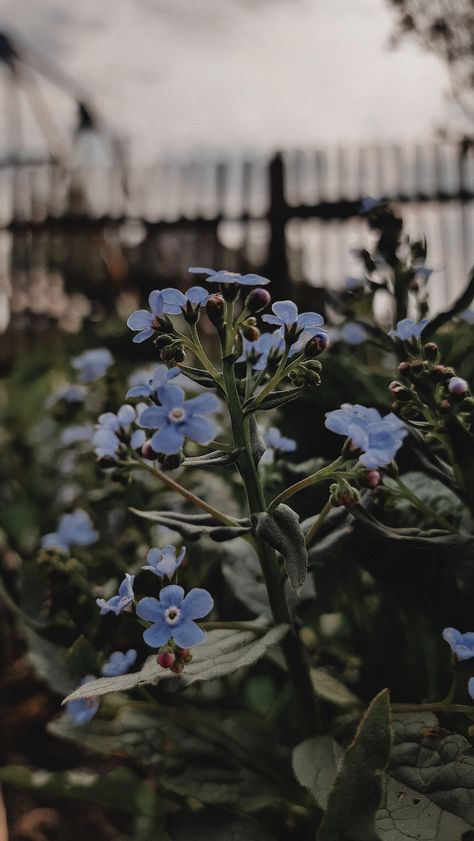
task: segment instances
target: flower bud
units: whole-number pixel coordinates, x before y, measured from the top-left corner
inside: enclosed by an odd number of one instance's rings
[[[158,350],[162,350],[165,347],[170,344],[174,341],[173,337],[169,335],[159,335],[154,340],[154,345]]]
[[[256,288],[249,293],[244,302],[244,307],[253,314],[257,314],[266,308],[271,302],[271,295],[266,289],[260,288]]]
[[[470,412],[472,413],[474,410],[474,397],[471,396],[464,398],[460,405],[460,409],[463,411]]]
[[[444,377],[445,366],[438,364],[434,365],[430,372],[430,377],[432,381],[436,382],[440,382]]]
[[[158,453],[155,452],[151,444],[151,439],[147,439],[143,445],[141,451],[143,457],[148,460],[156,460],[158,457]]]
[[[440,411],[445,412],[449,411],[451,408],[451,403],[449,400],[445,399],[440,403],[439,407]]]
[[[399,374],[404,377],[408,377],[410,374],[411,370],[410,366],[408,362],[403,361],[399,364],[398,369]]]
[[[326,333],[321,332],[315,335],[307,342],[305,346],[304,351],[305,356],[310,358],[318,355],[325,350],[329,343],[329,339]]]
[[[177,469],[180,465],[184,459],[184,455],[180,451],[179,453],[170,455],[159,454],[158,459],[161,467],[163,471],[171,471]]]
[[[315,359],[311,359],[304,363],[304,367],[306,370],[310,370],[315,372],[317,373],[321,373],[322,369],[322,365],[320,361]]]
[[[412,374],[418,375],[423,372],[425,368],[425,364],[423,360],[419,359],[415,359],[411,364],[410,366]]]
[[[388,390],[393,394],[397,394],[399,390],[403,387],[402,384],[397,381],[393,381],[388,385]]]
[[[380,473],[376,470],[369,470],[366,474],[365,479],[365,483],[367,487],[372,489],[378,486],[380,482],[381,478]]]
[[[453,368],[449,366],[443,368],[443,379],[448,380],[448,381],[457,374],[456,373],[454,369],[454,368]]]
[[[165,362],[181,363],[185,361],[186,357],[186,354],[182,345],[171,344],[163,348],[160,354],[160,358]]]
[[[160,650],[157,656],[157,662],[161,667],[166,668],[171,668],[176,660],[176,656],[172,651],[167,648]]]
[[[466,380],[460,377],[454,376],[449,381],[448,385],[448,389],[449,393],[457,396],[464,395],[469,390],[469,386]]]
[[[439,349],[437,345],[432,342],[426,343],[423,348],[423,351],[425,358],[431,361],[439,359]]]
[[[206,312],[210,322],[215,326],[220,326],[224,323],[225,317],[225,303],[224,298],[221,293],[215,293],[217,294],[210,295],[206,304]]]
[[[252,341],[256,341],[259,337],[260,339],[261,331],[255,326],[246,322],[242,325],[241,330],[242,334],[247,340]]]

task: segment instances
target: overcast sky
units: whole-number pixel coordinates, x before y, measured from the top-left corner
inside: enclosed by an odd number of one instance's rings
[[[88,92],[112,126],[129,138],[133,154],[143,162],[170,150],[211,149],[255,150],[286,146],[311,146],[324,143],[428,137],[448,116],[446,73],[437,60],[408,43],[396,51],[388,51],[388,42],[395,20],[382,0],[140,0],[0,0],[0,27],[15,29]],[[44,91],[60,126],[72,119],[68,102],[47,85]]]

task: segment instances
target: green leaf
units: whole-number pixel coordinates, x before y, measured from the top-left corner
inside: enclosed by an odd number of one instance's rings
[[[375,826],[375,817],[382,795],[382,773],[389,761],[391,745],[389,691],[384,689],[371,703],[360,724],[353,742],[346,751],[343,763],[328,798],[327,808],[317,834],[317,841],[380,841]]]
[[[212,630],[207,633],[205,641],[192,648],[193,659],[179,676],[185,687],[201,681],[211,680],[231,674],[241,668],[250,666],[262,657],[269,647],[279,642],[285,635],[290,627],[286,624],[274,627],[261,635],[262,625],[258,620],[255,624],[255,631],[227,630]],[[79,687],[66,698],[64,702],[79,698],[95,697],[112,692],[129,690],[141,685],[150,684],[169,679],[176,679],[177,675],[169,669],[164,669],[157,663],[155,654],[147,659],[142,669],[138,672],[110,678],[102,678]]]
[[[258,410],[269,410],[278,408],[300,397],[305,392],[305,386],[294,388],[288,390],[274,391],[269,394],[259,403],[254,399],[248,404],[244,406],[244,413],[245,415]]]
[[[317,696],[329,702],[341,707],[348,706],[359,706],[360,703],[356,695],[344,684],[340,680],[321,668],[310,668],[310,676],[314,690]]]
[[[208,372],[204,370],[181,364],[178,366],[182,372],[193,381],[206,388],[219,388],[218,384]]]
[[[69,669],[67,657],[63,649],[44,639],[29,627],[23,628],[28,644],[27,655],[33,668],[38,675],[46,681],[53,691],[62,696],[66,693],[70,692],[74,685]]]
[[[301,590],[306,577],[308,562],[308,557],[303,533],[300,524],[298,514],[285,504],[279,504],[272,513],[264,512],[254,515],[253,520],[257,536],[262,539],[281,554],[286,572],[292,587],[297,593]]]
[[[344,755],[344,750],[330,735],[324,735],[308,739],[296,746],[293,752],[292,763],[294,773],[297,780],[301,785],[309,790],[319,808],[324,811],[327,806],[328,799],[340,764]]]
[[[195,457],[186,457],[181,464],[182,467],[195,467],[218,466],[225,466],[234,464],[242,451],[241,449],[235,449],[230,452],[218,450]]]
[[[248,816],[240,816],[208,810],[204,810],[194,815],[180,815],[176,820],[171,822],[170,831],[172,835],[172,841],[274,841],[274,837],[264,825],[253,818]]]
[[[130,511],[142,518],[147,519],[169,528],[179,533],[187,540],[194,541],[205,535],[217,542],[223,542],[244,535],[250,531],[250,521],[244,518],[236,520],[237,526],[225,526],[218,520],[207,514],[190,514],[178,512],[160,511],[144,511],[130,507]]]

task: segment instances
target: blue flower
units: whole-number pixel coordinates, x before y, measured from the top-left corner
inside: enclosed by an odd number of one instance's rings
[[[132,386],[128,391],[126,395],[126,399],[137,397],[151,397],[156,395],[158,388],[180,375],[181,372],[179,368],[175,367],[168,369],[166,365],[158,365],[151,378],[144,374],[142,383]]]
[[[358,460],[365,466],[372,470],[385,465],[394,459],[396,453],[401,446],[404,438],[407,434],[407,430],[403,422],[392,413],[382,417],[376,409],[368,408],[358,405],[342,404],[340,409],[326,413],[325,425],[329,430],[345,436],[352,441],[354,448],[364,451]]]
[[[57,532],[48,534],[42,537],[41,546],[44,548],[56,548],[68,552],[71,546],[89,546],[96,542],[99,536],[97,531],[93,527],[92,521],[87,513],[81,509],[77,509],[72,513],[66,514],[62,516],[59,522]]]
[[[266,369],[270,356],[281,356],[285,347],[285,342],[281,330],[276,330],[272,333],[263,333],[257,340],[251,341],[243,337],[242,341],[243,343],[242,354],[237,361],[242,362],[247,360],[252,362],[252,366],[255,371],[262,371]]]
[[[96,455],[100,458],[115,458],[120,447],[123,438],[129,435],[132,423],[140,416],[141,406],[137,407],[138,411],[128,404],[124,404],[116,414],[109,412],[99,415],[98,424],[92,438],[92,442],[95,448]],[[142,429],[134,431],[130,437],[130,447],[134,450],[141,448],[146,440],[146,435]]]
[[[449,645],[452,651],[459,660],[466,660],[474,657],[474,632],[468,632],[463,634],[454,628],[448,627],[443,630],[442,634],[443,638]]]
[[[167,545],[161,548],[154,548],[150,549],[147,555],[147,565],[143,566],[143,569],[151,571],[161,577],[167,577],[171,579],[179,566],[180,566],[185,555],[186,550],[184,546],[178,556],[174,545]]]
[[[238,273],[221,270],[217,271],[208,268],[192,267],[187,270],[193,274],[204,274],[208,275],[207,282],[229,284],[236,284],[246,286],[254,286],[267,285],[271,280],[259,275],[251,273],[243,275]]]
[[[296,328],[301,331],[308,331],[309,337],[316,328],[320,328],[324,323],[324,320],[320,314],[313,312],[298,314],[298,310],[296,306],[291,300],[275,302],[272,306],[273,315],[263,315],[262,320],[267,323],[280,326],[286,330],[292,329],[296,324]]]
[[[395,338],[399,338],[400,340],[405,341],[420,337],[424,328],[428,323],[430,319],[421,319],[418,323],[411,319],[407,318],[398,322],[396,328],[389,331],[388,335]]]
[[[280,431],[277,427],[271,426],[267,430],[264,436],[265,443],[267,447],[275,451],[286,452],[292,452],[296,450],[297,444],[295,440],[282,435]]]
[[[172,288],[167,288],[162,290],[162,294],[164,302],[164,313],[171,315],[179,315],[187,312],[189,305],[194,312],[201,307],[205,306],[209,297],[209,293],[203,288],[199,286],[193,286],[184,294],[179,290]]]
[[[80,377],[84,382],[92,382],[102,377],[114,361],[112,356],[109,350],[104,348],[98,348],[86,351],[80,355],[72,359],[72,366],[77,370]]]
[[[128,672],[134,664],[137,658],[137,653],[135,649],[130,649],[126,652],[116,651],[112,653],[107,661],[102,667],[101,674],[106,677],[110,677],[122,675]]]
[[[76,726],[82,726],[91,720],[96,714],[99,708],[99,701],[93,698],[82,698],[77,700],[69,701],[66,705],[66,710]],[[81,686],[96,679],[96,675],[87,675],[81,680],[79,685]]]
[[[347,322],[340,328],[339,335],[340,339],[348,344],[355,345],[361,344],[367,339],[367,333],[363,326],[354,322]]]
[[[107,600],[100,598],[96,599],[96,603],[100,608],[101,616],[109,612],[113,612],[118,615],[132,604],[134,598],[133,585],[135,576],[125,572],[125,577],[119,588],[118,595],[112,597]]]
[[[220,403],[216,396],[212,394],[203,394],[186,401],[184,391],[179,386],[165,385],[158,389],[158,394],[161,406],[148,408],[140,415],[140,424],[146,428],[157,429],[151,439],[151,446],[155,452],[169,455],[178,453],[182,447],[186,436],[200,444],[207,445],[216,435],[218,428],[214,421],[203,417],[201,415],[218,410]]]
[[[164,314],[164,302],[162,294],[159,290],[153,290],[149,296],[149,304],[151,312],[142,309],[134,312],[130,315],[127,321],[127,326],[134,331],[138,331],[136,336],[133,337],[133,343],[140,343],[151,337],[156,329],[160,326],[160,319]]]
[[[63,402],[69,404],[82,403],[87,394],[87,388],[82,385],[72,384],[56,392],[50,396],[47,402],[48,407],[54,406],[57,402]]]
[[[158,648],[166,643],[172,638],[179,647],[185,648],[203,641],[205,634],[193,620],[205,617],[213,608],[213,599],[206,590],[194,588],[184,597],[184,589],[177,585],[168,585],[161,590],[159,600],[152,597],[148,597],[141,599],[137,606],[137,616],[153,624],[143,634],[144,641],[152,648]]]
[[[69,446],[73,444],[89,441],[90,442],[94,432],[94,427],[88,423],[83,423],[85,424],[74,425],[64,428],[61,432],[60,437],[61,443],[65,446]]]

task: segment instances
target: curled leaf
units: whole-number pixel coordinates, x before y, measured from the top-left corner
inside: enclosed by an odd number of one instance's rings
[[[223,542],[244,535],[250,531],[250,521],[244,518],[235,520],[236,526],[226,525],[207,514],[189,514],[180,512],[158,511],[146,511],[130,508],[131,512],[145,519],[155,522],[181,534],[186,540],[195,541],[205,535],[217,542]]]
[[[286,572],[293,589],[298,592],[303,585],[306,577],[308,562],[308,557],[303,533],[300,525],[299,518],[295,511],[285,504],[279,504],[272,513],[264,512],[254,515],[253,520],[256,535],[281,554]]]

